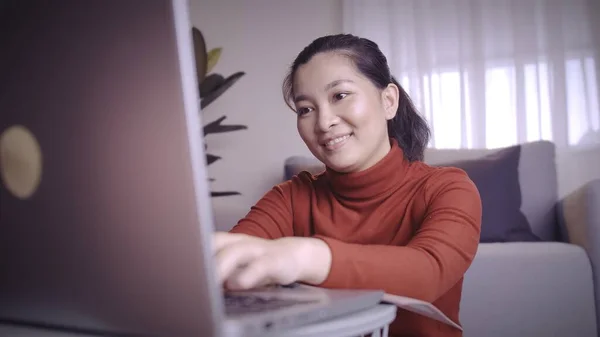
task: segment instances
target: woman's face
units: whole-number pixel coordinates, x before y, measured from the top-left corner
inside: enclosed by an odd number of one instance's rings
[[[358,71],[348,57],[333,52],[316,54],[310,61],[297,69],[294,79],[294,99],[297,115],[297,127],[301,137],[314,156],[330,168],[339,172],[357,172],[369,168],[385,156],[390,148],[389,137],[387,131],[387,121],[395,116],[398,103],[398,88],[392,84],[383,90],[379,89]]]

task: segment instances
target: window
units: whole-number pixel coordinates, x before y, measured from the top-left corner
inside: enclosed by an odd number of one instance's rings
[[[563,69],[559,68],[555,71],[564,71],[564,75],[553,74],[547,62],[530,62],[517,67],[513,61],[486,67],[482,81],[474,81],[468,70],[461,72],[449,68],[423,76],[401,76],[401,83],[430,124],[433,132],[430,147],[441,148],[472,148],[476,147],[495,148],[528,141],[544,140],[557,141],[555,134],[562,134],[570,146],[585,145],[600,141],[598,134],[600,130],[600,114],[598,100],[598,83],[594,59],[590,56],[576,58],[567,58]],[[564,84],[560,82],[559,78],[565,78]]]

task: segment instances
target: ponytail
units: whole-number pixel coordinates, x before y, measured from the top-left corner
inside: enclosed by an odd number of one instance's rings
[[[430,138],[430,130],[428,125],[424,118],[419,114],[407,92],[402,87],[392,75],[392,82],[399,88],[399,97],[398,108],[396,114],[387,124],[389,136],[397,140],[399,146],[403,149],[405,158],[410,161],[423,161],[424,157],[424,153]]]

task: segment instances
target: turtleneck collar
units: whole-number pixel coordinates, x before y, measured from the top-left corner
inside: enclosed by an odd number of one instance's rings
[[[394,191],[403,180],[408,163],[404,158],[403,150],[399,146],[397,142],[394,138],[390,138],[391,149],[379,162],[367,169],[359,172],[341,173],[326,167],[326,174],[329,179],[333,193],[343,198],[356,199],[371,199],[382,195],[389,191]]]

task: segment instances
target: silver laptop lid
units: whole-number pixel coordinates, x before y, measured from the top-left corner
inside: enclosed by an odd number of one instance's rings
[[[212,277],[212,256],[209,246],[212,218],[204,161],[201,125],[187,5],[186,1],[148,0],[65,0],[59,1],[3,0],[0,17],[0,136],[2,175],[0,202],[0,320],[7,322],[22,323],[94,332],[156,334],[171,336],[213,335],[221,320],[221,294]]]

